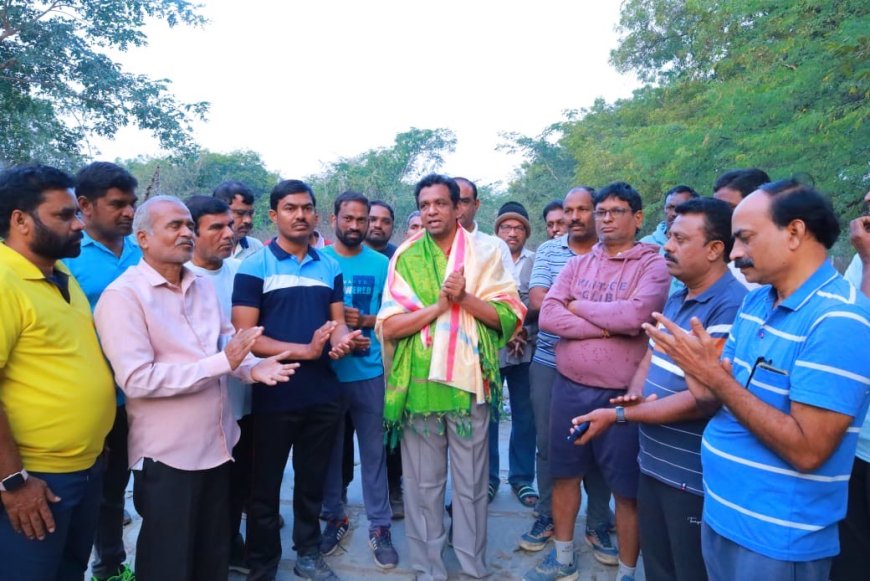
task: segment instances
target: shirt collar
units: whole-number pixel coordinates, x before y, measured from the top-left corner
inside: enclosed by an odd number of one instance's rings
[[[524,260],[530,258],[534,255],[528,248],[524,246],[521,250],[520,256],[513,264],[518,264]]]
[[[147,282],[152,286],[157,287],[163,285],[170,286],[176,286],[171,283],[161,274],[155,269],[143,258],[135,268],[138,268]],[[181,282],[181,288],[182,292],[186,292],[198,276],[185,265],[182,267]]]
[[[85,231],[83,231],[83,237],[81,243],[81,247],[90,246],[94,246],[104,251],[113,255],[115,254],[102,243],[94,239]],[[132,236],[125,236],[123,239],[122,257],[130,251],[135,246],[137,246]]]
[[[726,268],[725,273],[707,289],[699,295],[688,300],[698,303],[704,303],[708,302],[715,297],[720,296],[724,293],[726,287],[736,280],[731,271]],[[677,294],[681,294],[683,303],[690,289],[684,286]]]
[[[249,243],[247,239],[247,236],[242,237],[244,238],[239,239],[238,244],[242,249],[246,249],[249,247]]]
[[[277,237],[269,243],[269,248],[277,259],[281,261],[295,256],[288,253],[278,245]],[[316,261],[321,259],[320,258],[319,254],[315,248],[309,245],[306,259],[303,259],[302,264],[304,264],[308,259]]]
[[[823,287],[838,276],[838,273],[827,258],[809,278],[788,297],[780,303],[780,306],[796,311],[806,304],[812,296]],[[771,287],[770,292],[775,293],[776,291]]]
[[[26,280],[45,280],[46,278],[40,269],[22,255],[4,243],[0,243],[0,262],[5,262],[17,275]],[[70,272],[67,268],[61,261],[57,261],[54,266],[54,270],[69,276]]]
[[[568,238],[569,234],[567,233],[553,239],[563,248],[568,248],[570,251],[570,247],[568,243]]]

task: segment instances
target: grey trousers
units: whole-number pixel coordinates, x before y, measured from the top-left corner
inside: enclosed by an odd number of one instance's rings
[[[540,516],[552,517],[552,499],[553,481],[551,475],[549,457],[550,413],[552,389],[557,373],[556,368],[533,361],[530,366],[531,400],[535,423],[537,451],[536,458],[536,476],[538,485],[539,499],[535,510]],[[583,483],[587,493],[587,528],[594,529],[610,525],[610,512],[609,503],[611,493],[598,467],[594,465],[584,476]]]
[[[470,439],[458,436],[456,419],[446,417],[440,418],[416,419],[404,429],[401,442],[404,488],[405,523],[411,566],[418,573],[417,580],[447,580],[447,573],[442,554],[446,539],[444,504],[447,474],[448,450],[451,464],[453,519],[453,547],[464,575],[473,578],[482,578],[488,574],[485,559],[487,536],[488,493],[488,424],[490,416],[490,404],[472,405]]]

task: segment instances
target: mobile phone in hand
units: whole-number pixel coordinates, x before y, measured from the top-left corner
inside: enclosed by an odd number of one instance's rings
[[[590,426],[590,422],[587,421],[580,424],[572,427],[566,439],[570,442],[575,442],[587,431]]]

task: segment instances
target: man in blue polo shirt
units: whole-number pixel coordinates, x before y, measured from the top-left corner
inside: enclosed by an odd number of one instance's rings
[[[655,316],[668,332],[645,325],[646,332],[685,373],[688,387],[700,405],[723,404],[704,431],[701,451],[705,491],[701,546],[710,579],[785,579],[827,580],[832,557],[839,552],[837,523],[846,513],[847,487],[860,429],[867,409],[870,365],[865,349],[870,340],[870,302],[840,276],[827,259],[827,251],[837,239],[840,229],[830,201],[819,193],[790,179],[764,185],[737,205],[732,223],[735,240],[731,256],[749,281],[767,284],[748,295],[736,318],[720,361],[716,342],[694,318],[688,334],[661,315]]]
[[[270,218],[278,230],[278,236],[263,250],[247,258],[241,265],[234,281],[233,302],[233,325],[240,330],[259,325],[265,329],[252,350],[257,355],[291,353],[289,360],[302,362],[291,381],[276,387],[254,384],[252,400],[254,456],[251,497],[248,508],[247,543],[251,580],[275,579],[281,555],[281,541],[279,531],[279,496],[288,454],[293,450],[294,486],[294,514],[293,543],[298,556],[294,572],[301,577],[311,579],[336,578],[320,554],[321,535],[318,518],[323,498],[323,483],[341,417],[339,384],[329,362],[349,355],[361,331],[348,331],[344,317],[342,273],[337,261],[308,246],[316,220],[315,198],[310,186],[298,180],[285,180],[275,186],[270,195]]]
[[[106,287],[131,266],[137,265],[143,255],[131,235],[135,205],[137,181],[129,172],[115,164],[107,162],[94,162],[81,169],[76,176],[76,195],[86,223],[79,256],[63,260],[86,295],[92,311]],[[109,452],[103,483],[103,493],[94,545],[93,577],[100,580],[124,574],[126,556],[122,532],[123,524],[129,517],[125,510],[125,492],[130,476],[127,459],[127,437],[128,425],[123,393],[116,389],[118,407],[113,427],[107,437],[106,446]]]
[[[369,542],[376,564],[383,569],[394,568],[398,562],[398,556],[392,545],[390,528],[391,514],[387,483],[383,417],[385,385],[380,343],[372,335],[386,280],[389,261],[385,256],[363,244],[369,220],[369,203],[367,197],[355,192],[344,192],[335,199],[333,225],[336,241],[322,252],[334,258],[341,267],[344,284],[345,317],[349,327],[363,330],[363,347],[333,364],[341,385],[342,411],[350,414],[359,444],[364,505],[369,522]],[[349,521],[341,499],[342,483],[342,457],[346,441],[344,437],[344,423],[340,422],[336,445],[333,449],[325,488],[324,511],[327,521],[321,545],[322,551],[326,556],[334,552],[349,529]]]
[[[623,421],[639,423],[640,443],[639,461],[641,473],[638,495],[638,520],[646,577],[651,580],[701,581],[707,578],[701,551],[701,522],[703,495],[700,455],[702,432],[715,409],[700,409],[687,387],[683,371],[651,341],[651,347],[642,361],[626,395],[610,400],[615,407],[602,408],[574,420],[576,424],[591,422],[587,432],[578,443],[584,444],[618,421],[621,413]],[[727,265],[731,248],[731,208],[726,202],[710,198],[690,199],[675,208],[676,218],[671,222],[663,249],[669,272],[681,285],[682,289],[669,297],[663,314],[684,330],[689,330],[692,317],[697,317],[711,336],[723,347],[747,290],[731,273]]]
[[[535,510],[537,517],[530,530],[521,536],[518,546],[529,551],[539,551],[545,548],[555,531],[551,505],[553,484],[550,474],[549,453],[550,409],[552,386],[556,377],[555,347],[558,340],[557,336],[539,330],[535,352],[529,370],[531,388],[530,394],[536,433],[536,473],[539,497]],[[592,212],[594,188],[579,185],[568,192],[563,203],[564,219],[569,232],[542,244],[537,250],[529,285],[529,309],[526,319],[527,323],[536,321],[544,297],[566,264],[572,257],[589,253],[598,240]],[[586,540],[592,547],[595,558],[604,564],[617,565],[618,551],[610,536],[610,492],[598,467],[594,467],[585,475],[584,484],[588,497],[587,507]]]

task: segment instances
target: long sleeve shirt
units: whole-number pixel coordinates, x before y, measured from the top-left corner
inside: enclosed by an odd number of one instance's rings
[[[96,307],[95,320],[104,351],[114,371],[116,382],[126,395],[129,426],[128,445],[130,467],[137,466],[145,457],[182,470],[201,470],[218,466],[232,459],[231,452],[239,437],[239,429],[233,415],[227,392],[226,375],[231,374],[251,384],[251,368],[258,360],[250,356],[234,372],[221,348],[223,337],[235,332],[222,310],[212,283],[185,268],[180,285],[171,284],[144,260],[120,276],[105,290]]]

